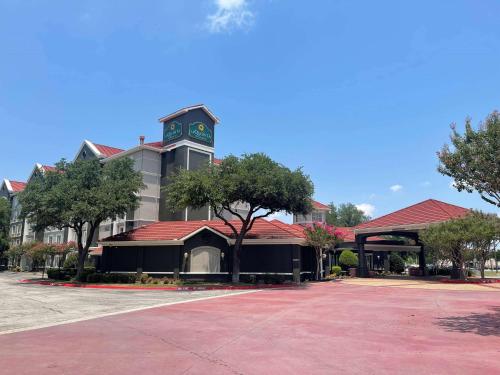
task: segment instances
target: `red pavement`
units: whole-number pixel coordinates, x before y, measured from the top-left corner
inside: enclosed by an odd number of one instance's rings
[[[335,374],[496,374],[500,373],[500,293],[354,286],[338,283],[325,283],[300,290],[271,290],[158,308],[48,328],[0,336],[0,374],[175,374],[185,373],[190,374]]]

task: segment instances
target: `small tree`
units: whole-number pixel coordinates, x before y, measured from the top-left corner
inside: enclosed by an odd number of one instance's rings
[[[306,240],[307,244],[315,249],[316,261],[316,280],[321,280],[321,268],[323,256],[323,252],[330,247],[335,246],[339,242],[340,242],[343,236],[342,232],[336,231],[334,227],[325,224],[319,223],[314,223],[305,228],[304,232],[306,236]]]
[[[474,211],[466,217],[467,233],[470,248],[475,258],[478,259],[481,276],[483,279],[485,276],[485,262],[494,255],[497,241],[500,239],[500,219],[497,215],[484,213],[479,211]]]
[[[9,249],[5,251],[5,255],[9,260],[12,266],[16,267],[20,266],[20,263],[23,256],[26,252],[27,248],[26,245],[14,245],[16,246],[11,246]]]
[[[448,261],[452,263],[452,270],[451,277],[454,279],[465,279],[464,264],[466,260],[471,259],[471,250],[469,246],[470,236],[469,238],[467,222],[460,218],[432,225],[427,229],[420,233],[420,238],[425,245],[433,250],[435,258]]]
[[[358,257],[355,253],[350,250],[343,250],[339,257],[339,262],[344,268],[357,267],[358,263]]]
[[[222,220],[231,230],[235,238],[233,254],[232,282],[239,282],[240,266],[240,254],[244,238],[251,229],[257,219],[266,217],[280,211],[284,211],[288,213],[308,213],[311,209],[311,202],[313,191],[313,186],[308,176],[303,173],[301,169],[291,170],[277,163],[263,153],[246,154],[239,158],[234,156],[225,157],[219,165],[208,165],[197,170],[179,170],[171,176],[171,182],[165,187],[167,206],[173,211],[190,207],[198,210],[208,205],[216,217]],[[248,204],[249,211],[244,215],[234,210],[231,206],[236,202],[244,202]],[[224,215],[224,211],[231,213],[240,222],[229,221]]]
[[[127,157],[107,162],[103,167],[98,160],[80,160],[70,163],[63,160],[57,164],[54,172],[49,171],[32,179],[23,192],[19,194],[19,200],[22,206],[22,216],[27,218],[35,226],[35,230],[43,230],[48,227],[63,228],[71,228],[76,232],[78,255],[78,262],[76,278],[80,279],[84,267],[84,263],[96,231],[101,223],[108,219],[114,218],[138,207],[139,198],[137,193],[143,188],[142,173],[133,170],[133,161]]]
[[[42,266],[42,278],[43,280],[48,259],[54,255],[56,251],[55,247],[51,244],[46,244],[42,242],[34,242],[26,252],[26,254],[31,260],[34,264],[38,265],[38,267]]]
[[[405,263],[402,257],[395,253],[392,253],[390,256],[389,263],[390,271],[396,273],[400,274],[404,272],[405,270]]]
[[[480,193],[481,198],[487,202],[500,207],[500,114],[496,110],[486,118],[485,122],[480,125],[478,130],[473,130],[470,118],[466,119],[465,132],[462,136],[456,130],[456,125],[452,124],[451,142],[454,149],[450,150],[449,146],[445,145],[438,154],[440,164],[438,168],[439,172],[454,179],[454,185],[458,191],[466,191],[470,193],[475,190]]]

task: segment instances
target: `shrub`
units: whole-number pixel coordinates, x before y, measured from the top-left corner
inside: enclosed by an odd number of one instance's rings
[[[403,273],[405,270],[405,264],[403,259],[397,254],[394,253],[390,255],[390,271],[396,273]]]
[[[355,267],[358,265],[358,258],[356,254],[355,254],[350,250],[343,250],[339,258],[339,263],[346,268]]]
[[[340,266],[332,266],[331,269],[331,274],[336,275],[334,276],[339,276],[341,274],[341,270],[342,270]]]
[[[135,283],[136,278],[136,274],[108,274],[92,273],[88,274],[86,278],[87,282],[98,283]]]
[[[68,254],[63,264],[63,268],[76,268],[76,266],[78,262],[78,253],[74,252],[73,252],[69,254]]]
[[[138,280],[139,282],[144,284],[147,283],[148,279],[149,279],[149,275],[146,273],[141,273],[143,274],[139,274],[137,278],[137,282]]]

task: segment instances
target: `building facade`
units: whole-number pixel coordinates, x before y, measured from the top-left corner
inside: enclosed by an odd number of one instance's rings
[[[103,164],[118,158],[128,157],[134,161],[134,169],[141,172],[145,188],[139,192],[140,202],[138,208],[119,217],[109,219],[101,224],[93,240],[93,245],[97,245],[98,240],[131,230],[154,222],[178,220],[184,221],[216,219],[208,207],[196,210],[190,208],[177,212],[172,212],[165,204],[165,194],[161,189],[168,184],[171,173],[180,168],[191,170],[199,168],[208,163],[217,163],[221,161],[214,158],[215,148],[215,132],[219,119],[204,105],[197,105],[181,109],[159,119],[162,137],[160,141],[148,142],[141,135],[137,146],[127,149],[98,144],[88,140],[83,141],[73,160],[99,159]],[[26,182],[4,180],[0,194],[10,201],[12,210],[10,238],[12,245],[35,241],[42,241],[46,243],[64,243],[77,240],[74,231],[70,229],[47,228],[44,232],[35,233],[29,223],[19,218],[21,208],[17,199],[17,194],[24,189],[31,179],[50,170],[54,170],[54,167],[36,163]],[[249,213],[246,203],[236,202],[233,209],[240,214]],[[225,211],[224,216],[228,219],[232,219],[232,215]]]

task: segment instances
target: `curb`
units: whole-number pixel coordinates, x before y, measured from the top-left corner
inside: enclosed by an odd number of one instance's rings
[[[164,291],[191,291],[214,290],[252,290],[294,288],[299,288],[299,286],[292,284],[285,284],[281,285],[273,284],[269,284],[250,286],[174,286],[156,287],[134,286],[104,285],[106,284],[85,284],[67,283],[44,281],[33,281],[28,279],[19,280],[20,283],[36,285],[77,288],[98,289],[125,290],[148,290],[153,291],[157,290]]]

